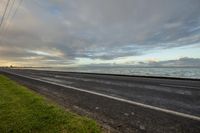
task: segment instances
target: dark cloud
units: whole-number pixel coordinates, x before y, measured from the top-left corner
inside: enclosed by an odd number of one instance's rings
[[[162,49],[178,47],[189,45],[200,42],[200,17],[199,12],[200,4],[200,0],[83,0],[56,0],[41,1],[37,0],[26,0],[22,5],[14,19],[10,22],[10,26],[7,32],[0,35],[0,46],[3,47],[0,51],[1,58],[5,60],[7,58],[18,61],[25,58],[32,57],[37,58],[41,62],[48,63],[53,62],[51,58],[56,58],[55,62],[58,64],[63,62],[72,63],[76,62],[77,57],[78,58],[101,59],[106,60],[129,56],[137,56],[146,54],[155,49]],[[53,55],[49,56],[39,55],[26,51],[41,51]]]

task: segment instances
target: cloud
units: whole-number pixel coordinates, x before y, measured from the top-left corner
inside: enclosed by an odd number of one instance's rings
[[[0,36],[1,42],[0,56],[1,61],[7,59],[19,62],[23,59],[29,58],[30,63],[34,61],[33,59],[38,59],[39,64],[47,64],[52,62],[45,62],[49,59],[51,61],[53,57],[57,59],[56,64],[71,63],[76,63],[76,59],[79,58],[98,59],[107,60],[115,59],[120,57],[144,55],[155,49],[161,49],[180,47],[200,42],[200,17],[199,12],[200,4],[199,0],[122,0],[64,0],[51,0],[45,1],[33,0],[28,0],[23,2],[19,10],[14,19],[6,21],[9,25],[7,32],[2,32]],[[41,53],[48,53],[46,54],[38,54],[37,50]]]
[[[146,63],[142,62],[139,63],[139,66],[143,66],[154,67],[200,67],[200,58],[191,58],[186,57],[182,58],[175,60],[159,61],[154,61]]]

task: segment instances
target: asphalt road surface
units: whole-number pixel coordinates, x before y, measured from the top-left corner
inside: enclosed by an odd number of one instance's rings
[[[89,97],[93,95],[92,97],[96,97],[96,101],[99,97],[107,98],[115,102],[123,102],[116,106],[112,108],[122,109],[123,117],[131,117],[129,118],[119,118],[123,128],[119,127],[119,131],[124,132],[132,132],[130,127],[138,129],[135,131],[142,132],[196,132],[200,131],[198,127],[200,119],[200,80],[169,78],[149,77],[129,76],[109,75],[99,74],[77,73],[64,72],[50,71],[28,70],[16,69],[3,69],[3,71],[21,76],[27,77],[41,81],[45,81],[48,83],[53,83],[56,85],[71,89],[74,91],[81,91],[81,93],[89,93],[84,97]],[[158,130],[156,126],[148,127],[148,124],[141,124],[140,121],[144,121],[144,119],[153,123],[157,119],[158,121],[162,121],[162,117],[168,117],[167,119],[163,118],[163,121],[169,121],[162,123],[166,125]],[[152,116],[151,120],[147,118],[137,118],[137,122],[133,122],[132,115],[134,116],[137,111],[130,106],[139,106],[139,108],[146,108],[139,113],[143,113],[141,117],[149,117],[145,114],[156,115]],[[101,112],[101,110],[101,105],[94,105],[94,110],[98,115],[98,110],[102,116],[107,116],[102,113],[111,110],[108,108],[113,106],[116,104],[112,104],[107,107],[108,109]],[[64,94],[65,90],[60,91],[56,90],[49,90],[48,93],[54,94],[58,97]],[[171,120],[173,121],[171,124],[177,120],[180,125],[176,127],[170,126],[169,124]],[[87,106],[89,108],[93,106],[92,102],[95,102],[90,100]],[[107,102],[99,98],[102,104],[108,104]],[[117,121],[119,116],[110,117]],[[158,113],[161,113],[161,117],[155,118]],[[81,107],[81,103],[76,102],[76,105]],[[78,97],[85,96],[82,94],[78,95]],[[123,103],[129,105],[124,107]],[[128,129],[125,129],[124,125],[126,125]],[[180,120],[184,124],[180,124]],[[156,111],[157,113],[151,113]],[[125,124],[122,122],[127,122]],[[133,112],[130,110],[134,110]],[[137,123],[139,120],[139,124]]]

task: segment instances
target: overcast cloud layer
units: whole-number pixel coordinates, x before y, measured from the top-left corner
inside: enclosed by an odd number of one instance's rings
[[[78,60],[83,59],[107,61],[130,56],[141,56],[150,53],[154,50],[162,50],[182,47],[196,44],[196,45],[200,46],[200,0],[42,0],[24,0],[13,20],[7,18],[4,24],[5,30],[1,26],[0,33],[0,60],[1,64],[5,64],[12,63],[17,65],[34,66],[46,66],[47,64],[51,66],[77,64]],[[0,2],[1,6],[0,13],[2,13],[7,0],[3,0]],[[16,4],[20,1],[16,0]],[[189,57],[189,54],[185,56]]]

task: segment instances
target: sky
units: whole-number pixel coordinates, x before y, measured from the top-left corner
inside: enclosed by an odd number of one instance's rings
[[[0,28],[0,66],[38,66],[43,67],[62,66],[66,67],[88,65],[125,65],[152,64],[152,62],[159,64],[169,62],[167,64],[172,66],[178,62],[184,61],[178,65],[186,65],[195,66],[199,63],[200,67],[200,0],[23,0],[20,5],[20,0],[16,0],[13,6],[11,5],[14,0],[10,0],[10,2],[2,24]],[[2,20],[6,4],[8,0],[0,0],[0,20]]]

